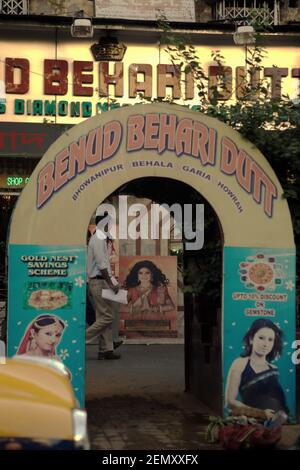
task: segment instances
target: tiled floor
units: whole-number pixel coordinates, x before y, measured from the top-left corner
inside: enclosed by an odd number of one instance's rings
[[[116,450],[197,449],[212,447],[205,442],[205,432],[208,421],[210,410],[192,396],[184,392],[184,346],[178,344],[164,345],[125,345],[120,348],[122,359],[115,361],[96,361],[96,347],[87,347],[87,406],[89,421],[89,430],[93,449]]]

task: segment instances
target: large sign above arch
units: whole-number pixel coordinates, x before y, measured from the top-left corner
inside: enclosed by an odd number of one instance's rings
[[[84,274],[86,233],[89,221],[97,205],[124,184],[135,179],[147,177],[165,177],[184,182],[202,194],[214,209],[221,223],[224,239],[223,332],[224,370],[227,375],[233,352],[238,354],[238,343],[235,343],[257,318],[266,317],[280,326],[290,348],[295,331],[294,304],[294,245],[291,219],[281,186],[272,168],[255,146],[229,127],[217,120],[176,105],[148,104],[114,110],[90,119],[68,130],[48,150],[36,168],[23,192],[13,213],[10,232],[9,353],[13,353],[20,341],[21,333],[16,326],[28,311],[26,300],[35,294],[26,294],[23,304],[15,299],[12,279],[18,279],[18,288],[24,290],[26,286],[39,291],[58,290],[70,300],[53,312],[71,329],[81,332],[70,344],[83,343],[85,316],[83,296],[78,293],[86,279]],[[284,370],[290,370],[283,380],[289,409],[293,415],[295,405],[294,386],[295,380],[294,369],[289,358],[286,354],[283,359]],[[61,347],[73,377],[81,376],[83,385],[77,385],[80,401],[83,395],[84,366],[68,362],[69,347]],[[78,346],[74,354],[84,362],[84,348]],[[53,288],[47,287],[47,283],[62,282],[63,277],[66,284]],[[37,270],[32,275],[33,282],[29,282],[31,261]],[[30,314],[26,319],[28,325],[38,317]]]

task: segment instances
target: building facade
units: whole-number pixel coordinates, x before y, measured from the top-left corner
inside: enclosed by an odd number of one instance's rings
[[[295,101],[299,95],[300,66],[299,62],[300,10],[299,1],[236,1],[150,0],[146,2],[117,0],[97,1],[31,1],[3,0],[0,4],[0,162],[0,177],[1,219],[5,221],[1,226],[1,301],[6,298],[5,271],[5,252],[8,222],[14,205],[36,164],[52,142],[69,128],[93,116],[114,108],[158,100],[169,101],[196,109],[198,105],[197,86],[191,73],[179,71],[166,48],[165,39],[166,30],[157,21],[166,17],[173,32],[180,36],[184,35],[194,47],[207,78],[206,86],[208,95],[210,87],[218,86],[218,77],[226,74],[227,90],[219,90],[219,101],[231,103],[241,98],[240,82],[247,72],[247,48],[234,44],[234,34],[238,26],[258,24],[271,27],[262,33],[263,46],[268,51],[258,75],[268,82],[270,96],[277,97],[287,93]],[[70,29],[75,18],[92,18],[93,36],[77,37]],[[132,253],[122,247],[122,255],[143,255],[148,248],[139,247]],[[224,59],[224,68],[220,71],[214,52],[219,49]],[[179,322],[182,326],[183,299],[182,294],[178,304],[181,310]]]

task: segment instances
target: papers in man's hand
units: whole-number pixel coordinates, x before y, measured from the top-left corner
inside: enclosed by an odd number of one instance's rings
[[[110,277],[110,278],[113,285],[118,285],[118,283],[117,279],[113,276]]]
[[[127,290],[121,289],[116,294],[110,289],[102,289],[102,297],[106,299],[114,301],[119,303],[126,304],[128,303],[127,298]]]

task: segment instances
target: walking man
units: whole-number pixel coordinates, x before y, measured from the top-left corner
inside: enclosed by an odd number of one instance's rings
[[[116,294],[119,289],[119,285],[112,275],[106,238],[103,228],[103,219],[107,217],[107,212],[102,215],[96,213],[96,224],[97,228],[90,240],[88,246],[87,273],[89,279],[88,286],[88,294],[95,311],[95,322],[86,329],[86,344],[91,344],[97,337],[99,341],[99,346],[98,359],[118,359],[122,356],[113,352],[112,326],[113,318],[113,306],[111,301],[102,298],[102,289],[110,287]]]

